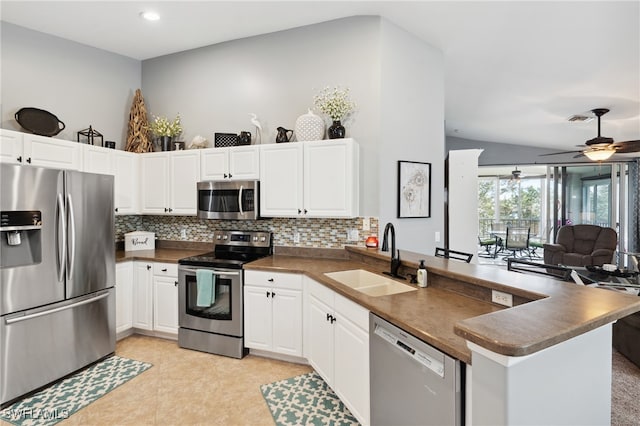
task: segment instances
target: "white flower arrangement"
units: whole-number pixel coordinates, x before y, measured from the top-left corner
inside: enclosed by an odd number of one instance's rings
[[[354,111],[356,107],[356,103],[350,99],[349,92],[349,88],[341,89],[338,87],[331,88],[327,86],[321,92],[314,96],[314,102],[317,108],[322,112],[326,114],[334,121],[341,121],[349,114]]]
[[[155,136],[159,137],[164,136],[173,137],[177,136],[181,134],[183,130],[181,123],[180,115],[178,114],[175,119],[171,123],[166,117],[158,116],[154,116],[154,120],[148,124],[148,128]]]

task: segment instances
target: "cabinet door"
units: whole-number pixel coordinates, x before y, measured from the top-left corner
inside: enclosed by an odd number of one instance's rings
[[[359,193],[357,189],[359,170],[357,164],[358,153],[356,143],[351,140],[308,142],[304,144],[304,206],[307,211],[307,216],[320,217],[354,217],[358,215],[358,205]]]
[[[228,166],[229,178],[233,180],[248,180],[259,179],[259,146],[242,146],[229,148]]]
[[[133,324],[133,261],[116,263],[116,333],[120,333],[132,328]]]
[[[134,262],[134,275],[133,298],[133,326],[140,329],[153,330],[153,305],[152,301],[153,297],[152,280],[152,266],[150,262]]]
[[[369,334],[340,314],[334,324],[334,383],[333,388],[341,399],[362,424],[369,424],[369,403],[370,399],[369,386]]]
[[[116,214],[134,214],[138,212],[138,154],[122,151],[115,151],[113,160],[114,178],[114,202]]]
[[[153,330],[174,334],[178,334],[178,294],[177,277],[159,276],[154,276],[154,286],[153,299],[154,303],[153,312]]]
[[[200,154],[198,150],[185,150],[171,152],[170,157],[170,177],[169,181],[170,189],[170,214],[191,215],[195,216],[197,212],[197,183],[200,178]]]
[[[82,171],[90,173],[113,175],[113,158],[115,151],[111,149],[90,145],[82,145],[81,148],[83,161],[82,162]]]
[[[287,216],[292,217],[299,217],[304,215],[302,192],[302,166],[303,150],[302,144],[273,144],[261,146],[260,155],[260,207],[261,215],[267,217]]]
[[[23,134],[19,132],[2,129],[0,129],[0,163],[19,164],[23,164],[24,160],[23,153]]]
[[[272,350],[272,308],[271,297],[266,295],[272,291],[269,288],[245,285],[244,290],[244,342],[246,347],[254,349],[268,350]]]
[[[140,180],[141,202],[141,213],[146,214],[167,214],[169,205],[168,195],[169,165],[168,153],[150,153],[148,154],[140,154]]]
[[[273,318],[272,325],[272,338],[273,342],[272,347],[274,352],[295,356],[302,356],[302,292],[297,290],[291,290],[279,288],[272,289],[272,314]]]
[[[206,181],[207,180],[220,180],[227,179],[229,171],[228,160],[228,152],[229,148],[212,148],[203,150],[201,151],[201,173],[200,180]]]
[[[24,134],[23,138],[24,144],[24,156],[27,163],[34,166],[61,169],[80,170],[80,146],[78,143],[42,136],[28,134]]]
[[[322,302],[311,293],[309,296],[309,310],[308,314],[309,324],[309,341],[308,354],[310,363],[329,385],[333,387],[334,377],[334,364],[333,360],[334,354],[334,337],[333,339],[334,328],[327,316],[332,313],[331,307]]]

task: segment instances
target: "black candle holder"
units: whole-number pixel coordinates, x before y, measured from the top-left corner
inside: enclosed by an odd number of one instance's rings
[[[104,139],[102,134],[98,131],[92,128],[91,124],[88,128],[77,132],[77,139],[79,143],[85,143],[95,145],[95,140],[98,139],[100,140],[100,146],[104,146]]]

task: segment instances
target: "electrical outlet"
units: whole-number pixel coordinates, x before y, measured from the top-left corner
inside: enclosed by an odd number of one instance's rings
[[[347,241],[350,241],[355,242],[359,240],[359,231],[356,229],[348,229],[347,232]]]
[[[181,239],[186,240],[187,238],[187,231],[185,227],[182,227],[180,233]]]
[[[370,231],[370,219],[369,217],[365,217],[363,218],[362,229],[364,231]]]
[[[300,243],[300,233],[296,231],[293,235],[293,242],[296,243]]]
[[[440,242],[441,238],[441,235],[439,231],[436,231],[435,234],[435,241],[436,243]]]
[[[513,296],[510,294],[502,292],[496,290],[492,290],[492,302],[495,303],[505,306],[510,307],[514,306],[513,305]]]

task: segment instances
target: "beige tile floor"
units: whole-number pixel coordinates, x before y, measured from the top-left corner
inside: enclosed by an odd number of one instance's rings
[[[84,408],[62,422],[60,426],[81,425],[184,425],[192,424],[209,425],[274,425],[272,417],[260,391],[260,385],[306,373],[312,369],[308,366],[267,359],[250,355],[240,360],[179,348],[175,341],[138,335],[134,335],[117,342],[116,354],[123,357],[152,363],[153,367]]]

